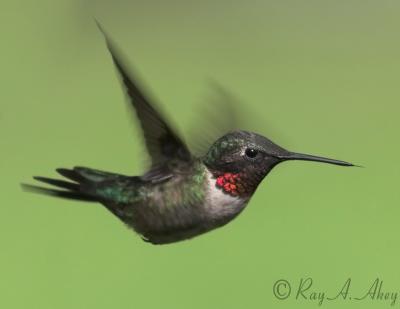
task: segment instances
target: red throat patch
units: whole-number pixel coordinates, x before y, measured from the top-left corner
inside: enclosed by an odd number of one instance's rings
[[[217,177],[216,180],[216,186],[221,189],[225,192],[233,196],[237,196],[242,194],[245,193],[245,189],[241,182],[241,179],[240,174],[230,173],[224,173],[224,174]]]

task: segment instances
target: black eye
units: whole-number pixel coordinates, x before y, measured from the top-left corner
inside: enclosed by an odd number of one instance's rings
[[[245,155],[250,158],[255,158],[257,156],[258,152],[259,151],[253,148],[247,148],[245,151]]]

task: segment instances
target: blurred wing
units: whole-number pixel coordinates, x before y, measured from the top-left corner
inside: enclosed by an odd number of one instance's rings
[[[210,83],[210,93],[202,103],[194,114],[193,125],[189,135],[189,144],[194,153],[198,156],[203,156],[208,150],[211,145],[218,139],[229,132],[240,129],[242,129],[243,126],[240,120],[239,114],[241,114],[240,107],[240,101],[237,97],[215,81],[213,79]]]
[[[194,113],[195,118],[193,121],[194,125],[188,136],[188,140],[190,148],[196,156],[203,156],[214,142],[222,136],[230,132],[237,130],[245,130],[253,132],[259,132],[275,139],[286,140],[282,133],[277,131],[275,127],[271,125],[272,121],[268,121],[269,116],[266,112],[268,109],[264,106],[259,109],[250,110],[246,101],[214,80],[210,81],[210,94],[202,103],[199,110]],[[271,115],[269,120],[273,120]]]
[[[107,36],[98,23],[98,25],[105,38],[108,49],[112,57],[114,63],[121,77],[129,97],[131,104],[135,110],[143,131],[146,146],[152,162],[152,167],[159,166],[170,159],[174,158],[186,161],[191,160],[191,154],[186,146],[175,132],[169,127],[160,114],[155,109],[137,85],[137,83],[130,73],[128,76],[126,67],[122,62],[115,47],[111,44],[111,40]]]

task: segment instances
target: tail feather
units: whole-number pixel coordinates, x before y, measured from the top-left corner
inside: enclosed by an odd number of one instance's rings
[[[68,191],[53,189],[46,188],[39,186],[27,184],[21,184],[21,186],[24,190],[35,193],[43,194],[56,197],[74,200],[84,201],[91,202],[95,202],[96,200],[92,197],[73,191]]]
[[[36,177],[32,177],[36,180],[45,183],[58,187],[66,189],[73,191],[79,191],[80,189],[80,185],[78,184],[62,180],[55,179],[43,177],[35,176]]]
[[[84,177],[83,177],[73,169],[74,170],[62,168],[59,168],[55,170],[61,175],[68,179],[72,180],[79,183],[84,181]]]
[[[116,174],[110,173],[92,169],[83,167],[76,167],[72,169],[68,169],[60,168],[56,170],[58,173],[71,181],[69,181],[38,176],[32,177],[36,180],[56,187],[56,189],[26,184],[22,184],[22,188],[28,191],[38,193],[69,199],[85,201],[98,201],[99,198],[96,194],[96,185],[101,182],[119,176]]]

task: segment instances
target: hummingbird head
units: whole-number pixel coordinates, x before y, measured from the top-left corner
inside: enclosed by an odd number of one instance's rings
[[[286,150],[265,137],[252,132],[242,131],[233,131],[219,138],[210,148],[208,152],[203,159],[204,163],[216,179],[216,185],[231,195],[245,195],[252,194],[258,185],[274,166],[282,162],[290,160],[302,160],[319,162],[347,166],[353,166],[353,164],[346,162],[327,158],[304,154],[297,153]]]

